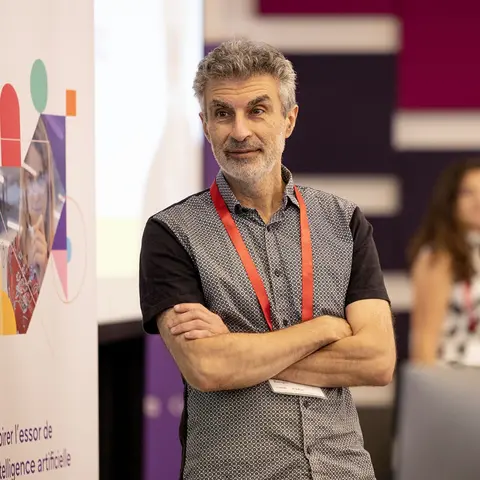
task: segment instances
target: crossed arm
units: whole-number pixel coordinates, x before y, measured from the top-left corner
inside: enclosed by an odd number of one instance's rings
[[[260,334],[248,333],[230,333],[220,318],[199,304],[184,304],[168,310],[158,317],[157,322],[160,334],[186,380],[195,388],[204,391],[229,390],[249,387],[272,378],[276,378],[309,385],[328,387],[363,385],[385,385],[391,381],[395,364],[395,348],[391,313],[388,303],[382,300],[370,299],[351,303],[346,310],[347,320],[329,316],[320,317],[282,330]]]
[[[396,350],[393,329],[392,315],[388,304],[385,300],[368,299],[355,302],[346,307],[346,316],[352,330],[352,335],[330,344],[291,366],[279,374],[277,378],[297,383],[325,387],[362,386],[382,386],[391,382],[396,362]]]

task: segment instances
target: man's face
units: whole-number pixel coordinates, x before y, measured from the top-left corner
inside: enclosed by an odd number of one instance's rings
[[[259,180],[272,171],[275,166],[280,164],[286,138],[290,136],[294,128],[298,107],[294,107],[285,117],[279,95],[279,82],[271,76],[265,75],[242,80],[235,79],[210,81],[205,91],[204,102],[205,111],[201,116],[206,137],[211,144],[214,155],[222,170],[229,176],[242,181],[250,181]]]

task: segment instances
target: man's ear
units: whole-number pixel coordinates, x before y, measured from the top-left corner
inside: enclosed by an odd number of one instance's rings
[[[206,117],[204,113],[200,111],[199,116],[202,122],[202,126],[205,137],[209,143],[211,143],[210,138],[210,136],[208,130]]]
[[[288,113],[286,118],[287,122],[286,131],[286,138],[289,138],[293,132],[293,131],[295,127],[299,109],[298,105],[295,105]]]

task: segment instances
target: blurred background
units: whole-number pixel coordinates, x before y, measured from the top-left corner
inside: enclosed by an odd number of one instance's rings
[[[96,43],[97,225],[98,239],[101,479],[177,480],[180,462],[178,426],[183,404],[183,388],[176,368],[159,339],[143,337],[138,302],[138,254],[141,235],[146,219],[157,211],[209,185],[218,167],[203,139],[191,86],[197,65],[202,56],[224,40],[237,36],[264,41],[277,47],[292,61],[298,76],[297,98],[300,108],[296,130],[287,144],[284,160],[298,184],[314,186],[357,202],[371,222],[394,312],[399,362],[395,383],[383,388],[353,388],[367,448],[371,454],[378,479],[459,479],[480,478],[480,471],[461,474],[458,465],[471,466],[470,447],[480,441],[480,430],[452,415],[455,408],[479,414],[480,407],[468,403],[468,398],[480,399],[478,371],[405,369],[405,389],[399,380],[409,357],[409,324],[413,298],[406,256],[407,245],[420,224],[439,173],[450,163],[476,156],[480,150],[480,35],[480,2],[470,0],[146,0],[95,0]],[[448,432],[429,430],[447,417],[456,418]],[[434,473],[434,462],[443,473]],[[463,457],[454,454],[456,444]]]

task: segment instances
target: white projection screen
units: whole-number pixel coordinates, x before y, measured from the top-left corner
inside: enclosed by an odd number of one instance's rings
[[[138,268],[141,237],[146,220],[154,213],[202,188],[202,154],[203,142],[197,102],[193,95],[192,83],[197,65],[203,55],[203,0],[95,0],[95,91],[97,257],[98,299],[98,319],[100,324],[135,320],[140,318],[138,291]]]

